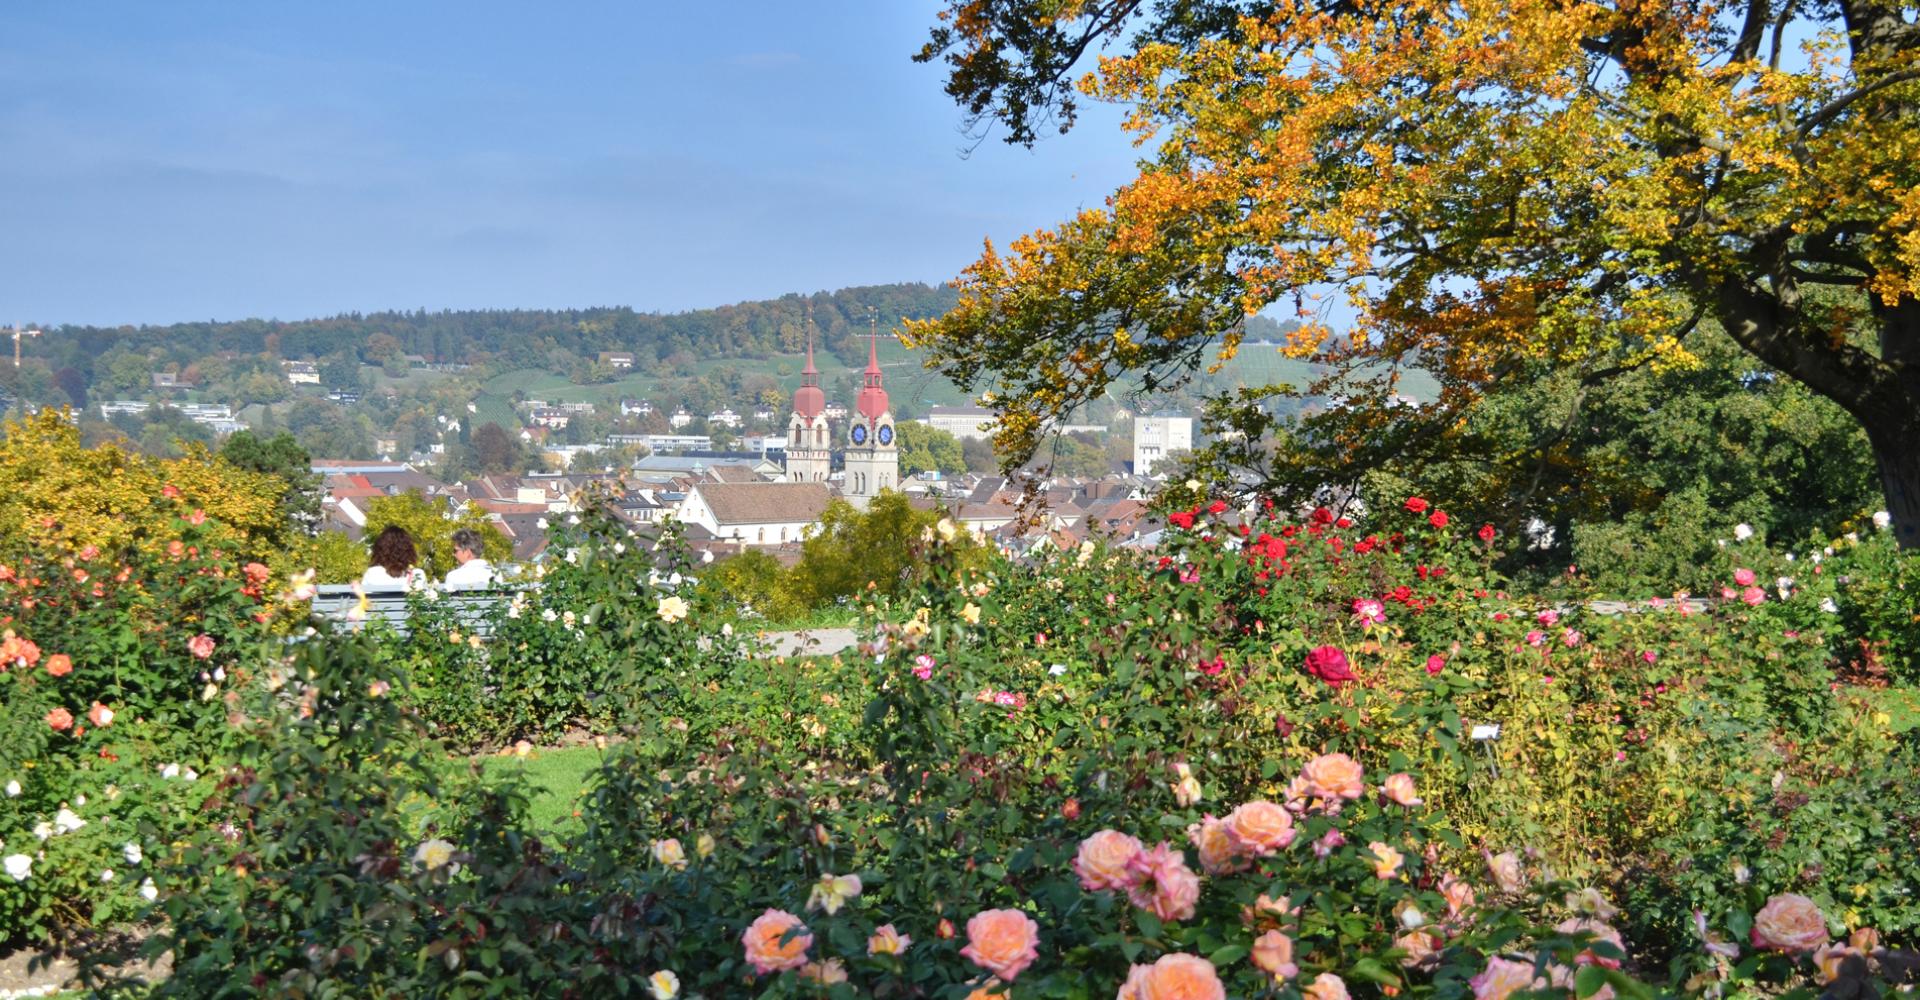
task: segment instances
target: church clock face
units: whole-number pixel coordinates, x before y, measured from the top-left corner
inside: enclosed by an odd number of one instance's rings
[[[878,440],[881,445],[892,445],[894,436],[892,425],[884,425],[879,428],[877,434]]]
[[[855,424],[851,430],[851,439],[854,444],[859,445],[866,444],[867,432],[865,425]]]

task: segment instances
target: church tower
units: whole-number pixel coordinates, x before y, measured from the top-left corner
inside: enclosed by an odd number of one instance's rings
[[[864,383],[857,397],[855,411],[850,417],[845,464],[846,479],[842,492],[854,506],[862,509],[883,490],[898,490],[898,455],[894,424],[877,357],[877,315],[872,320],[869,363],[863,375]]]
[[[825,401],[813,355],[813,330],[810,303],[807,318],[807,361],[802,373],[802,384],[795,394],[789,428],[785,462],[785,477],[788,482],[826,482],[831,468],[831,435],[828,421],[824,414]]]

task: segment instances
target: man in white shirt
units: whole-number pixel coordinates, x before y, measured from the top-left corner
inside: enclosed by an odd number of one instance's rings
[[[483,546],[479,534],[471,529],[461,528],[454,532],[451,539],[457,566],[447,574],[444,583],[447,590],[468,589],[481,589],[493,586],[496,582],[496,574],[489,561],[481,557]]]

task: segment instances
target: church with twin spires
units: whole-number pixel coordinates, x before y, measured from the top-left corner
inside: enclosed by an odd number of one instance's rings
[[[898,489],[898,453],[894,421],[877,356],[877,323],[870,335],[869,362],[852,412],[849,416],[844,445],[844,481],[841,492],[856,508],[864,509],[881,490]],[[790,420],[785,466],[787,482],[827,482],[832,466],[832,437],[813,353],[812,330],[809,324],[807,358]]]

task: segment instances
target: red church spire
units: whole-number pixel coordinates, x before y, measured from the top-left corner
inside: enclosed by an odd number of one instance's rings
[[[876,420],[888,411],[889,406],[887,394],[882,385],[883,377],[877,358],[877,310],[871,317],[872,329],[870,333],[870,359],[864,374],[864,386],[859,393],[856,403],[857,411],[870,420]]]
[[[802,373],[802,384],[794,396],[794,411],[810,422],[824,411],[824,393],[819,387],[819,374],[814,362],[813,351],[813,332],[811,304],[809,302],[807,314],[807,361]]]

